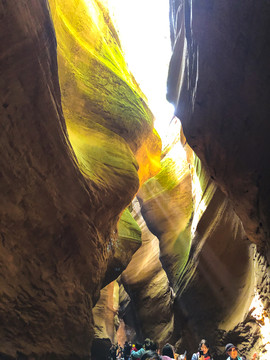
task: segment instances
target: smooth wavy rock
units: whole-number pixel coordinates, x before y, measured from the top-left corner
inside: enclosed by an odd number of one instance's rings
[[[1,54],[0,58],[1,128],[1,151],[0,260],[1,288],[0,306],[1,328],[1,353],[16,358],[22,354],[27,357],[33,356],[37,359],[88,359],[93,335],[93,322],[91,309],[98,298],[112,250],[108,249],[108,245],[117,243],[117,222],[122,212],[134,196],[139,186],[138,168],[139,164],[135,157],[144,141],[153,135],[153,117],[146,104],[145,99],[125,65],[116,34],[107,13],[99,2],[69,1],[50,1],[50,10],[46,0],[8,1],[1,0],[0,5]],[[57,37],[56,41],[52,17],[54,21]],[[156,144],[161,142],[156,135]]]
[[[269,92],[269,61],[270,57],[269,34],[270,7],[266,2],[246,1],[191,1],[178,0],[170,2],[171,34],[173,52],[168,75],[168,100],[174,104],[176,109],[175,114],[181,121],[187,142],[199,157],[204,171],[209,183],[214,182],[218,186],[199,221],[191,249],[189,261],[181,279],[179,305],[180,313],[184,312],[183,322],[188,326],[182,333],[186,336],[186,341],[179,340],[179,344],[188,344],[189,327],[195,326],[198,337],[212,338],[214,344],[222,346],[217,350],[221,359],[225,341],[236,341],[244,351],[246,356],[250,356],[251,346],[245,346],[244,339],[252,320],[252,333],[256,335],[251,343],[259,350],[260,356],[267,356],[265,342],[263,346],[263,327],[248,311],[257,290],[264,304],[265,322],[269,319],[269,301],[265,301],[269,293],[269,227],[270,223],[269,212],[270,195],[269,190],[270,171],[266,163],[270,153],[269,142],[267,138],[269,131],[268,117],[270,106],[267,96]],[[262,259],[262,271],[258,271],[256,260],[258,256]],[[220,336],[208,335],[208,329],[216,329]],[[197,252],[198,267],[191,259],[196,259]],[[257,244],[257,248],[252,247],[250,241]],[[193,270],[193,278],[188,279]],[[214,320],[215,324],[208,326]]]
[[[270,152],[270,144],[268,140],[270,125],[268,118],[270,107],[268,96],[270,89],[269,77],[270,73],[269,63],[270,57],[270,35],[269,31],[270,11],[268,2],[248,1],[198,1],[170,0],[171,34],[173,53],[170,64],[168,79],[168,100],[176,106],[176,116],[181,119],[185,135],[189,144],[203,162],[211,176],[233,202],[234,207],[244,226],[246,232],[250,240],[264,247],[270,262],[269,243],[270,218],[269,214],[270,194],[269,188],[270,172],[267,162]]]
[[[255,276],[253,269],[253,257],[254,251],[251,247],[241,222],[235,212],[230,201],[215,184],[203,167],[200,161],[187,144],[184,136],[178,125],[178,136],[172,141],[165,152],[161,165],[161,172],[146,182],[141,188],[138,194],[142,208],[142,214],[150,230],[159,238],[160,248],[160,259],[174,293],[174,330],[170,341],[177,344],[177,349],[180,353],[184,351],[183,346],[190,353],[197,345],[201,338],[205,337],[216,346],[221,344],[218,334],[231,330],[245,319],[254,294]],[[171,132],[177,134],[177,119]],[[180,139],[183,145],[181,148]]]
[[[147,337],[164,344],[171,336],[173,329],[173,322],[174,318],[172,309],[173,299],[173,295],[172,290],[169,286],[168,278],[159,261],[159,245],[158,240],[148,229],[140,213],[140,207],[138,201],[133,200],[133,211],[134,217],[137,221],[142,231],[142,245],[133,256],[131,261],[128,266],[121,275],[121,280],[130,298],[130,307],[131,312],[126,316],[128,319],[123,318],[129,326],[134,326],[138,338],[141,342]]]

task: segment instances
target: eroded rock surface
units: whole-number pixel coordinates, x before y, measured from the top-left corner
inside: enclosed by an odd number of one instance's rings
[[[269,41],[268,34],[269,8],[266,2],[204,1],[171,1],[173,53],[168,82],[168,98],[176,105],[176,115],[180,117],[189,146],[178,129],[183,147],[175,149],[183,155],[176,161],[172,148],[165,151],[160,170],[160,139],[153,129],[153,117],[146,104],[146,100],[126,66],[117,36],[106,10],[100,1],[74,1],[50,0],[50,10],[46,0],[0,1],[1,55],[0,59],[1,137],[0,273],[1,278],[0,315],[0,352],[14,359],[22,354],[40,359],[88,359],[93,336],[95,340],[93,352],[117,340],[117,329],[130,332],[131,337],[154,339],[162,344],[168,340],[177,344],[178,350],[194,351],[200,338],[207,337],[215,346],[219,357],[225,341],[235,342],[249,356],[253,348],[262,353],[266,349],[261,328],[269,317],[269,188],[268,145]],[[143,220],[138,203],[133,202],[133,217],[127,208],[141,184],[145,183],[138,194]],[[257,318],[252,307],[257,295],[262,304],[263,314]],[[100,288],[107,283],[94,310],[95,330],[91,309],[98,300]],[[121,280],[110,283],[122,272]],[[249,240],[259,245],[257,249]]]
[[[177,347],[179,351],[183,350],[182,345],[190,354],[202,337],[207,337],[214,345],[219,345],[218,330],[227,331],[234,328],[238,323],[243,321],[248,310],[252,299],[255,283],[252,261],[253,253],[243,227],[230,202],[214,183],[203,167],[200,161],[193,153],[187,144],[176,119],[173,131],[179,134],[175,139],[171,139],[162,162],[162,171],[144,184],[138,194],[142,207],[142,213],[149,228],[159,238],[160,246],[160,259],[170,281],[170,285],[175,293],[174,308],[174,333],[170,340],[174,343],[178,341]],[[184,146],[180,145],[180,138]]]
[[[201,160],[203,170],[209,184],[213,181],[219,186],[214,192],[196,226],[189,259],[181,279],[180,294],[176,301],[176,309],[180,309],[179,317],[185,324],[178,346],[188,346],[188,333],[194,325],[199,338],[206,337],[221,346],[217,351],[220,356],[224,343],[230,341],[238,343],[248,357],[257,349],[261,357],[267,358],[265,342],[262,338],[261,325],[248,310],[252,306],[255,288],[263,302],[264,312],[268,312],[270,302],[265,300],[269,293],[268,285],[269,279],[269,186],[270,172],[267,163],[270,151],[267,135],[269,131],[268,113],[270,109],[266,94],[269,94],[269,62],[270,54],[268,25],[270,18],[269,4],[252,1],[245,2],[221,1],[191,1],[170,1],[171,35],[173,52],[168,77],[168,99],[176,106],[175,114],[180,118],[187,141]],[[209,333],[209,320],[214,321],[210,329],[218,330],[216,335]],[[261,261],[259,272],[255,261],[258,255]],[[189,307],[196,298],[196,310]],[[249,240],[257,244],[258,248],[251,246]],[[245,346],[249,330],[249,345]],[[268,318],[263,316],[261,322],[265,322]],[[180,312],[184,312],[183,319]]]
[[[144,97],[126,68],[115,32],[106,12],[98,19],[102,25],[98,33],[95,22],[98,17],[92,17],[82,1],[67,2],[50,1],[51,10],[46,0],[14,1],[0,1],[1,57],[0,61],[1,123],[1,197],[0,214],[1,248],[0,263],[1,285],[0,310],[1,325],[0,336],[0,352],[14,358],[20,353],[42,359],[88,359],[93,335],[92,307],[97,300],[112,250],[108,249],[108,245],[115,244],[117,237],[117,222],[121,213],[131,200],[139,187],[138,167],[141,161],[134,158],[144,140],[152,136],[152,115],[146,105]],[[57,32],[65,28],[64,41],[56,40],[51,15],[55,21]],[[94,9],[93,15],[102,14],[99,3],[92,2]],[[108,58],[105,51],[113,48],[115,53]],[[153,145],[156,157],[159,146]],[[61,95],[58,80],[58,70],[60,75]],[[58,62],[58,69],[56,47],[59,51]],[[59,16],[64,21],[56,23]],[[73,30],[81,33],[81,39]],[[88,28],[87,33],[80,26]],[[68,14],[73,16],[73,24]],[[120,63],[114,62],[116,56]],[[113,41],[113,47],[107,44]]]
[[[158,240],[148,229],[140,213],[140,206],[135,200],[133,203],[134,208],[133,212],[136,219],[142,230],[142,245],[133,256],[131,261],[121,276],[121,280],[131,300],[131,311],[130,318],[133,316],[130,323],[126,321],[128,325],[132,325],[135,327],[137,338],[141,341],[148,337],[161,343],[165,342],[170,336],[173,330],[173,310],[172,312],[173,296],[172,291],[169,285],[168,278],[159,261],[159,245]]]
[[[188,1],[171,1],[171,34],[173,50],[168,79],[168,99],[176,106],[176,114],[181,120],[187,140],[207,168],[211,176],[233,202],[234,207],[244,226],[246,232],[250,240],[266,248],[269,262],[269,207],[270,197],[269,189],[270,171],[267,162],[270,152],[268,137],[269,129],[268,117],[270,106],[268,99],[269,83],[270,36],[269,31],[270,10],[268,2],[246,1],[235,2],[231,1],[193,1],[190,6]]]

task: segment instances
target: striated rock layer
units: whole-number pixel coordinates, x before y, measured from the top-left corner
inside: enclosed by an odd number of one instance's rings
[[[269,168],[267,161],[270,151],[268,138],[269,126],[268,115],[270,110],[267,95],[269,91],[269,32],[270,8],[266,2],[244,1],[192,1],[170,1],[171,37],[173,50],[168,77],[168,100],[176,106],[175,114],[180,118],[187,141],[201,160],[195,159],[194,166],[202,189],[201,200],[212,186],[212,193],[191,230],[191,246],[186,266],[180,277],[179,291],[175,304],[179,324],[176,328],[175,339],[180,347],[194,348],[201,337],[206,337],[217,346],[217,359],[222,358],[223,346],[226,342],[235,342],[248,357],[257,349],[262,359],[267,359],[269,355],[263,333],[269,319],[269,224]],[[259,322],[251,310],[257,293],[262,304],[263,314]],[[257,248],[251,245],[249,240],[257,244]],[[195,206],[193,221],[197,211]],[[159,223],[156,230],[160,232]],[[245,341],[248,337],[249,345]]]
[[[255,348],[261,354],[266,350],[266,341],[262,330],[269,319],[269,193],[268,140],[269,46],[268,42],[269,7],[266,2],[244,1],[171,1],[171,16],[173,51],[168,80],[168,99],[176,105],[176,114],[182,121],[184,134],[177,129],[179,136],[165,149],[160,169],[160,139],[153,129],[153,117],[146,104],[146,100],[125,64],[118,38],[105,7],[97,0],[49,0],[50,9],[46,0],[0,1],[1,55],[0,59],[1,133],[0,273],[1,277],[0,318],[0,353],[11,358],[62,359],[88,359],[94,336],[93,357],[117,339],[117,329],[120,337],[134,338],[135,329],[140,340],[148,336],[162,344],[170,339],[180,351],[194,351],[200,338],[207,337],[213,344],[218,358],[224,342],[235,341],[247,356]],[[141,184],[137,202],[127,208]],[[263,312],[255,314],[260,306]]]
[[[159,160],[161,143],[158,136],[153,131],[153,116],[146,104],[146,99],[126,65],[117,34],[110,19],[108,12],[100,1],[78,1],[50,0],[51,11],[56,33],[60,83],[63,109],[71,142],[82,170],[100,187],[107,192],[106,200],[111,201],[117,201],[115,205],[130,202],[134,193],[138,190],[137,171],[140,165],[140,178],[144,179],[154,174],[153,167],[158,168],[152,158]],[[143,144],[145,156],[138,154],[138,165],[134,157]],[[128,192],[124,192],[122,188],[128,188]],[[117,207],[114,211],[119,212]]]
[[[269,262],[269,235],[270,215],[269,211],[270,195],[269,189],[270,171],[267,161],[270,151],[268,138],[269,126],[268,116],[270,109],[268,98],[269,90],[269,81],[270,37],[269,30],[270,10],[268,2],[246,1],[224,1],[214,2],[210,0],[189,2],[182,0],[170,1],[171,33],[173,49],[168,78],[168,100],[176,106],[176,114],[181,120],[187,141],[203,162],[211,176],[231,200],[250,240],[266,249]]]
[[[95,335],[94,346],[94,350],[98,348],[97,344],[103,342],[104,344],[103,350],[99,350],[99,359],[106,359],[108,354],[105,349],[106,340],[116,343],[120,341],[122,345],[125,340],[142,342],[147,337],[163,344],[169,339],[173,331],[174,318],[173,309],[174,294],[172,289],[169,285],[168,278],[159,261],[159,244],[158,240],[148,229],[140,213],[140,206],[138,200],[134,200],[132,204],[133,209],[132,214],[140,227],[142,231],[142,246],[136,251],[127,267],[122,273],[118,281],[107,285],[101,292],[102,295],[94,308]],[[106,296],[113,286],[114,292],[114,304],[112,307],[112,297]],[[111,315],[113,311],[114,316]]]
[[[217,186],[210,177],[198,158],[189,147],[182,132],[179,128],[179,122],[176,118],[170,128],[174,138],[169,138],[169,143],[164,152],[161,172],[146,182],[141,188],[138,194],[142,208],[142,213],[149,228],[159,238],[160,248],[160,259],[168,277],[174,298],[174,330],[169,341],[175,344],[178,352],[182,353],[187,349],[189,357],[195,351],[201,338],[206,337],[212,345],[212,349],[217,359],[223,350],[223,343],[236,340],[240,346],[252,322],[253,346],[246,347],[242,343],[243,353],[248,356],[255,347],[261,352],[264,347],[260,334],[260,324],[250,310],[257,289],[262,294],[263,287],[262,283],[267,283],[267,274],[263,275],[263,270],[255,271],[254,260],[256,250],[248,240],[242,224],[233,207],[231,202]],[[264,295],[264,305],[266,309],[268,305]]]
[[[152,132],[152,115],[146,106],[144,97],[125,66],[117,38],[107,13],[101,11],[102,5],[98,2],[71,1],[67,2],[50,1],[51,10],[45,0],[4,1],[0,2],[1,55],[0,59],[1,127],[0,138],[1,153],[0,258],[1,292],[0,301],[0,352],[14,358],[23,354],[27,357],[31,355],[38,359],[88,359],[93,335],[93,322],[91,308],[97,300],[109,261],[115,252],[117,237],[117,222],[121,213],[131,200],[139,187],[138,167],[143,157],[134,158],[144,140],[154,136],[153,156],[159,156],[160,139]],[[54,19],[57,35],[57,45],[51,17]],[[58,69],[56,47],[58,52],[60,87],[58,81]],[[119,272],[115,270],[110,279],[117,277]],[[123,259],[122,267],[126,267],[128,261]],[[123,236],[124,242],[128,241],[129,236]],[[152,172],[150,164],[146,174]],[[67,132],[62,106],[68,127]],[[136,251],[137,245],[128,251]],[[124,215],[123,221],[127,221],[128,216]]]
[[[133,212],[134,216],[142,230],[142,245],[139,249],[133,256],[131,261],[121,276],[122,283],[131,300],[129,312],[124,317],[125,322],[130,326],[134,327],[136,331],[137,339],[142,342],[147,337],[161,343],[165,343],[170,336],[173,330],[173,323],[174,317],[172,309],[173,301],[173,294],[168,281],[167,275],[162,266],[159,260],[159,256],[160,252],[158,240],[148,229],[145,222],[141,216],[139,202],[134,200],[133,203]]]

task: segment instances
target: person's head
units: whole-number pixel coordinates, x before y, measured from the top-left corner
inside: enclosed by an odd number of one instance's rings
[[[168,343],[163,347],[162,351],[162,355],[165,355],[171,358],[174,358],[174,354],[173,347],[169,344]]]
[[[231,359],[236,359],[238,354],[238,350],[237,347],[235,347],[232,343],[228,343],[225,347],[225,352],[229,355]]]
[[[144,341],[144,346],[145,350],[150,350],[151,348],[151,340],[148,338],[147,337]]]
[[[209,348],[209,344],[207,340],[203,339],[202,339],[199,344],[198,350],[203,352],[204,356],[205,355],[208,353],[210,346]]]
[[[150,350],[147,351],[142,355],[141,360],[160,360],[160,358],[158,354],[157,353],[157,352]]]
[[[142,348],[142,344],[138,342],[136,342],[135,345],[136,349],[139,350]]]
[[[151,345],[151,350],[158,352],[159,346],[157,342],[155,341],[151,341],[150,347]]]

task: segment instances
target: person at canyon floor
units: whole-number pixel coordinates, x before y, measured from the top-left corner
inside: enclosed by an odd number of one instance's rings
[[[130,345],[132,344],[127,341],[125,341],[124,348],[123,352],[124,360],[128,360],[130,356],[132,346]]]
[[[225,347],[225,351],[227,355],[229,355],[230,356],[226,359],[229,360],[246,360],[246,358],[245,356],[241,357],[238,355],[238,348],[231,343],[228,343]],[[256,360],[257,356],[256,352],[252,357],[252,360]]]
[[[168,343],[163,347],[162,352],[162,356],[160,357],[164,360],[174,360],[174,351],[173,347],[169,344]]]
[[[202,339],[199,344],[198,351],[198,352],[193,354],[191,360],[213,360],[210,354],[210,347],[208,341],[204,339]]]
[[[161,358],[156,351],[151,350],[147,350],[142,357],[141,360],[161,360]]]
[[[116,360],[117,352],[118,346],[114,344],[112,344],[109,351],[109,359],[112,360]]]
[[[145,351],[144,347],[139,343],[137,343],[135,344],[136,352],[134,348],[132,348],[131,353],[131,359],[140,359],[144,353]]]

